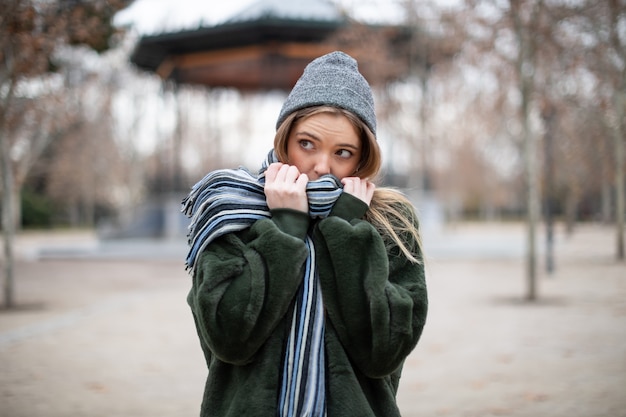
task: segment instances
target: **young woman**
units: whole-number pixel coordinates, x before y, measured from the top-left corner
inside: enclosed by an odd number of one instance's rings
[[[391,417],[400,415],[395,398],[404,361],[419,340],[427,316],[427,294],[417,217],[410,202],[396,190],[375,187],[374,181],[382,163],[376,139],[376,122],[371,89],[358,70],[356,61],[342,52],[333,52],[311,62],[285,102],[278,119],[274,145],[257,176],[244,169],[213,171],[197,184],[184,202],[184,211],[192,217],[189,236],[190,250],[186,263],[194,279],[188,298],[209,371],[201,411],[201,416],[326,416]]]

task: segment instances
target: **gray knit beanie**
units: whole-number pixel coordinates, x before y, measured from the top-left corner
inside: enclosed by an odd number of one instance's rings
[[[358,70],[357,60],[342,52],[336,51],[320,57],[309,63],[284,103],[277,121],[276,128],[280,126],[287,116],[297,110],[318,105],[329,105],[345,109],[357,115],[370,129],[375,136],[376,132],[376,119],[372,92],[368,83]]]

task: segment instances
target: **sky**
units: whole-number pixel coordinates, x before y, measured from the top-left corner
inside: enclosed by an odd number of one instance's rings
[[[131,6],[116,15],[116,24],[132,24],[134,29],[141,34],[149,34],[164,30],[170,30],[184,28],[201,22],[207,25],[216,24],[249,5],[256,0],[238,0],[216,1],[194,0],[136,0]]]
[[[132,26],[131,31],[140,36],[194,28],[200,25],[209,26],[221,23],[259,0],[135,0],[130,6],[116,15],[115,21],[117,25]],[[396,21],[402,18],[397,8],[392,5],[397,5],[400,1],[384,0],[332,0],[333,3],[339,4],[355,18],[366,21]],[[251,146],[252,155],[258,154],[259,150],[271,147],[272,134],[268,136],[267,132],[273,133],[274,128],[273,123],[280,106],[279,97],[259,105],[251,115],[256,119],[254,132],[254,136],[262,138],[262,140],[253,140],[254,144],[259,146]],[[141,135],[149,137],[145,141],[147,149],[152,147],[155,138],[164,127],[156,126],[166,122],[163,117],[159,117],[159,123],[154,122],[155,118],[153,114],[149,119],[153,121],[146,128],[141,130]],[[417,4],[437,3],[436,4],[450,3],[457,0],[417,0]],[[227,106],[241,107],[240,101],[235,100]],[[162,113],[164,109],[154,104],[154,111]],[[251,156],[248,161],[254,161],[255,156]],[[307,0],[285,0],[289,1],[309,1]],[[123,108],[128,110],[129,103]]]
[[[116,15],[116,25],[132,24],[134,29],[140,34],[152,34],[165,31],[195,27],[201,23],[206,26],[219,23],[256,2],[257,0],[136,0],[133,4]],[[390,7],[393,3],[389,0],[334,0],[333,3],[338,3],[350,11],[351,15],[358,19],[369,20],[376,20],[399,19],[398,8]],[[445,3],[453,0],[435,0]],[[295,1],[307,1],[305,0],[291,0]]]
[[[115,25],[131,26],[131,31],[140,36],[180,30],[194,28],[200,25],[211,26],[222,22],[253,4],[259,0],[135,0],[130,6],[117,14],[115,18]],[[357,17],[375,16],[379,19],[385,15],[384,9],[389,13],[391,0],[333,0],[334,3],[339,3]],[[267,112],[271,115],[268,120],[272,120],[272,125],[262,126],[266,131],[273,132],[273,120],[281,104],[271,103]],[[154,138],[143,141],[148,149],[152,147],[154,141]],[[143,135],[155,136],[151,129],[142,129]],[[271,141],[265,141],[261,146],[266,147],[271,145]],[[306,0],[289,0],[293,1],[308,1]],[[387,6],[381,8],[381,4]],[[257,109],[255,114],[261,110]]]

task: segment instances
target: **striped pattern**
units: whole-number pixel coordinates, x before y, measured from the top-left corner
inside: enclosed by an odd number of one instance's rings
[[[190,193],[182,202],[182,210],[191,220],[188,230],[188,243],[190,247],[186,260],[186,269],[195,272],[196,260],[210,242],[225,234],[242,230],[252,225],[256,220],[270,217],[264,194],[265,172],[270,163],[279,162],[273,150],[271,150],[265,160],[257,177],[244,168],[217,170],[209,173],[193,187]],[[315,181],[310,181],[307,185],[307,195],[309,203],[309,213],[312,218],[326,218],[343,190],[340,180],[331,175],[326,175]]]
[[[270,217],[270,213],[264,198],[263,185],[247,171],[243,169],[236,170],[224,170],[214,171],[208,174],[192,188],[191,192],[183,202],[183,212],[192,219],[188,231],[188,243],[190,247],[186,260],[186,268],[194,273],[197,260],[199,256],[210,243],[220,236],[245,229],[259,219]]]
[[[293,314],[291,330],[287,342],[286,356],[283,360],[283,378],[279,403],[278,417],[303,416],[325,416],[325,365],[323,340],[324,334],[324,321],[323,304],[320,287],[315,268],[315,251],[312,240],[307,237],[307,245],[310,255],[306,261],[305,276],[302,288],[297,298]]]
[[[305,416],[318,417],[325,416],[325,365],[323,339],[324,335],[324,324],[323,303],[315,263],[315,250],[312,240],[307,236],[306,244],[309,252],[306,263],[304,279],[296,299],[283,365],[283,374],[277,414],[281,417]],[[182,211],[191,218],[188,234],[189,251],[186,260],[186,268],[193,274],[197,265],[198,257],[211,242],[220,236],[248,228],[257,220],[271,217],[264,195],[265,171],[270,164],[278,160],[272,150],[267,157],[258,176],[253,175],[243,168],[232,170],[220,170],[211,172],[195,185],[183,202]],[[333,176],[328,175],[307,184],[307,195],[309,203],[309,213],[312,218],[327,217],[342,191],[340,180]]]

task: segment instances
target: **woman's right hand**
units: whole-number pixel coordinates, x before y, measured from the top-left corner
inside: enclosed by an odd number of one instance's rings
[[[305,174],[301,174],[295,166],[279,163],[273,163],[267,169],[265,175],[265,185],[264,190],[266,197],[266,201],[269,209],[284,208],[292,209],[308,213],[308,201],[306,193],[306,186],[308,182],[308,176]]]

